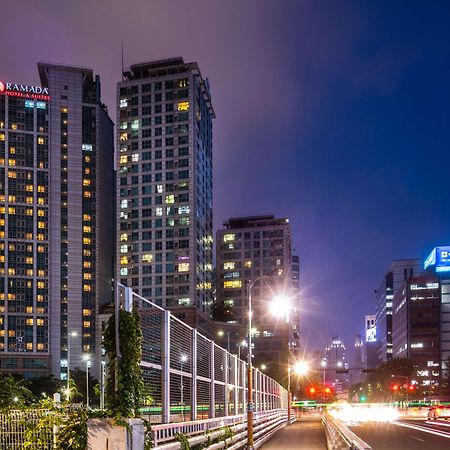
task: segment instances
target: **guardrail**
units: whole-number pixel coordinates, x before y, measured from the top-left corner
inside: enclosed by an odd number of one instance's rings
[[[176,437],[182,433],[191,448],[198,445],[211,443],[206,448],[212,450],[220,449],[225,447],[229,450],[237,450],[245,447],[247,439],[247,424],[245,415],[238,415],[236,416],[230,416],[218,419],[210,419],[181,423],[164,424],[152,426],[153,440],[155,450],[176,450],[181,448],[181,443]],[[254,449],[258,448],[271,437],[271,435],[287,424],[287,410],[277,409],[279,410],[257,412],[254,416]]]
[[[357,436],[340,421],[328,413],[323,413],[322,420],[325,430],[328,450],[372,450],[371,447]]]

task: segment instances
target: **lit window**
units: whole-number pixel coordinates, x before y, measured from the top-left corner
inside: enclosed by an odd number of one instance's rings
[[[188,306],[190,303],[190,298],[179,298],[178,301],[179,306]]]
[[[127,141],[128,139],[128,133],[121,133],[119,137],[119,140],[122,141]]]
[[[139,154],[135,153],[136,154],[132,154],[131,161],[134,162],[138,162],[139,160]]]
[[[91,215],[87,214],[83,214],[83,221],[90,221],[91,219]]]
[[[37,350],[44,350],[44,344],[42,343],[37,343]]]
[[[36,324],[39,326],[43,326],[44,324],[44,319],[40,318],[36,319]]]
[[[120,259],[120,264],[124,265],[128,264],[128,257],[126,256],[121,256]]]
[[[123,108],[128,106],[128,100],[126,99],[120,99],[120,108]]]
[[[240,280],[235,280],[231,281],[225,281],[223,285],[223,287],[227,289],[230,288],[241,288],[242,286],[242,281]]]
[[[92,229],[91,228],[90,226],[85,226],[87,225],[83,226],[83,232],[86,233],[90,233]]]
[[[90,268],[91,266],[91,262],[89,261],[84,261],[83,264],[83,268]]]
[[[86,292],[91,292],[92,289],[90,285],[83,285],[83,291]]]
[[[163,208],[161,207],[157,207],[155,211],[157,217],[158,216],[162,216],[163,214]]]
[[[127,253],[128,249],[128,247],[125,243],[125,245],[121,245],[120,248],[120,252],[123,253]]]
[[[179,263],[178,268],[178,272],[185,272],[189,271],[189,263],[187,262],[183,263]]]
[[[92,152],[93,148],[92,144],[82,144],[82,151],[88,151]]]
[[[233,233],[231,234],[225,234],[223,237],[223,242],[227,242],[234,241],[235,239],[235,234]]]
[[[122,200],[121,201],[121,208],[127,208],[128,206],[128,200],[126,199]]]
[[[131,129],[134,130],[138,130],[139,128],[139,120],[135,119],[137,120],[133,120],[131,124]]]
[[[82,312],[83,316],[91,316],[92,314],[92,310],[90,309],[83,309]]]
[[[153,258],[153,255],[151,254],[143,254],[142,257],[142,261],[144,262],[148,262],[148,263],[152,262]]]
[[[190,210],[190,207],[187,205],[183,205],[178,208],[178,214],[189,214]]]
[[[84,273],[83,275],[83,279],[87,280],[91,280],[92,278],[92,274],[90,273]]]
[[[224,262],[223,266],[224,270],[228,270],[236,268],[235,267],[235,262],[230,261],[228,262]]]
[[[33,319],[34,318],[27,318],[26,321],[26,325],[32,326],[34,322]]]
[[[121,122],[120,125],[120,129],[125,130],[128,128],[128,123],[126,122]]]
[[[189,109],[189,103],[188,101],[178,102],[178,111],[188,111]]]
[[[43,137],[38,137],[37,139],[37,143],[41,145],[45,144],[43,143],[45,142]]]
[[[126,155],[121,155],[120,158],[120,164],[124,164],[128,162],[128,156]]]
[[[165,200],[166,203],[169,204],[173,204],[175,202],[175,198],[174,195],[166,195]]]
[[[244,262],[244,267],[247,268],[251,268],[252,266],[252,261],[248,260]]]
[[[120,241],[126,241],[128,240],[128,236],[127,233],[121,233],[120,236]]]
[[[158,193],[162,193],[163,191],[163,185],[157,185],[156,188],[156,192]]]
[[[121,268],[120,271],[121,276],[127,276],[128,274],[128,268]]]
[[[91,192],[89,191],[85,191],[83,194],[84,197],[86,198],[90,198],[91,196]]]
[[[91,244],[91,238],[87,237],[84,237],[83,240],[83,244],[85,244],[86,245]]]

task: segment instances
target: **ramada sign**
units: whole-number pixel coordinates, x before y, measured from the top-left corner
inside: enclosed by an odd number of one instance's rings
[[[11,96],[26,98],[30,98],[38,100],[51,100],[48,92],[48,88],[44,87],[35,86],[31,86],[6,82],[6,83],[0,81],[0,94],[5,94]]]

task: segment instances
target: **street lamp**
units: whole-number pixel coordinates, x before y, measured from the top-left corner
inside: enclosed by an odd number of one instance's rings
[[[326,372],[327,362],[326,360],[322,360],[321,362],[321,366],[323,369],[323,383],[324,387],[326,383],[326,374],[325,376]]]
[[[180,358],[181,379],[180,386],[181,408],[181,412],[182,422],[184,422],[184,405],[183,392],[184,388],[183,379],[183,363],[187,363],[188,359],[187,355],[183,354],[182,354]]]
[[[252,288],[259,280],[270,278],[267,276],[261,276],[252,281],[249,281],[248,288],[248,351],[247,355],[248,365],[247,390],[248,388],[247,397],[247,450],[254,450],[253,424],[253,389],[252,356],[252,336],[253,332],[252,323]],[[279,311],[277,315],[285,316],[288,321],[288,310],[286,309],[287,303],[285,297],[278,297],[271,303],[275,303],[278,305]],[[282,314],[279,314],[280,310]]]
[[[86,405],[88,409],[89,407],[89,372],[90,360],[90,356],[89,354],[85,354],[82,359],[86,362]]]
[[[225,334],[226,332],[227,336],[227,351],[230,352],[230,331],[227,331],[219,330],[217,334],[218,334],[219,337],[223,337]]]
[[[69,403],[70,397],[70,361],[71,337],[76,337],[78,333],[74,332],[69,332],[67,336],[68,336],[67,351],[67,386],[66,390],[67,394],[67,400]]]
[[[102,409],[102,411],[105,407],[105,367],[106,363],[103,359],[101,362],[101,377],[100,402],[100,409]]]

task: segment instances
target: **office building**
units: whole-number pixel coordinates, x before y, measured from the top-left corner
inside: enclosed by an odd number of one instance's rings
[[[440,338],[441,300],[439,279],[432,274],[426,274],[422,276],[408,278],[396,292],[393,301],[393,357],[398,358],[409,358],[413,361],[415,373],[412,381],[423,389],[430,389],[428,393],[433,394],[432,388],[439,384],[441,359]]]
[[[365,371],[370,371],[376,369],[379,364],[378,355],[378,345],[376,323],[376,315],[365,315],[364,336],[364,340],[362,344],[362,357],[363,367]]]
[[[323,361],[326,368],[326,372],[325,379],[326,383],[341,383],[341,386],[345,389],[348,385],[349,380],[348,371],[349,367],[346,355],[346,349],[344,343],[336,336],[332,336],[332,340],[326,347]]]
[[[443,379],[448,379],[450,368],[450,246],[443,246],[434,248],[424,262],[424,268],[428,274],[432,274],[440,279],[440,296],[441,300],[440,323],[440,337],[441,359],[441,371]]]
[[[209,320],[212,297],[212,121],[215,117],[208,80],[202,77],[197,63],[185,63],[182,58],[164,60],[132,65],[123,75],[123,80],[117,84],[117,192],[118,210],[117,231],[119,238],[117,246],[117,279],[142,296],[172,311],[176,316],[209,335]]]
[[[401,285],[407,278],[415,276],[419,274],[423,271],[421,259],[401,259],[393,261],[391,265],[381,281],[379,288],[375,291],[376,313],[376,327],[378,339],[378,358],[380,363],[384,362],[392,358],[392,303],[394,294]]]
[[[298,325],[298,260],[292,258],[290,225],[287,218],[278,219],[271,215],[229,218],[224,224],[224,228],[217,231],[216,250],[217,272],[217,301],[231,311],[231,321],[241,326],[240,337],[232,343],[234,349],[247,334],[248,312],[248,285],[253,280],[252,295],[253,324],[255,329],[253,342],[254,346],[255,364],[273,365],[271,373],[276,376],[281,364],[286,364],[288,356],[298,351],[299,346]],[[287,321],[286,315],[277,319],[271,312],[274,297],[286,296],[292,307]],[[295,279],[293,276],[292,267],[297,267]]]
[[[111,302],[114,249],[110,246],[114,239],[114,214],[113,125],[100,98],[100,82],[92,70],[58,65],[38,63],[41,86],[29,86],[2,82],[3,93],[0,97],[0,140],[2,155],[2,185],[3,235],[1,242],[4,259],[2,284],[0,293],[3,297],[2,326],[3,344],[0,356],[2,369],[23,373],[27,377],[50,373],[63,379],[67,376],[68,333],[72,334],[70,368],[85,368],[84,355],[91,358],[93,375],[99,374],[100,338],[96,333],[96,317],[100,304]]]

